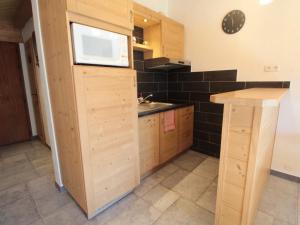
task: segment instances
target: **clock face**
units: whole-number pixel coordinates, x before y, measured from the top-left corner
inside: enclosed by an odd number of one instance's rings
[[[222,24],[223,31],[228,34],[233,34],[238,32],[241,30],[245,23],[245,15],[242,11],[238,10],[234,10],[230,12],[224,17]]]

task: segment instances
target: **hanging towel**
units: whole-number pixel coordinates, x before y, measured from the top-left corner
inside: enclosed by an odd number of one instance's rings
[[[173,110],[169,110],[171,111],[164,112],[164,131],[166,132],[174,130],[176,128],[175,125],[175,111]]]

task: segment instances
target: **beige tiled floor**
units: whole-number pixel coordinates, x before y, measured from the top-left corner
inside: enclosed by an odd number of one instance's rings
[[[142,181],[140,186],[132,193],[93,219],[88,221],[84,215],[67,193],[62,193],[57,190],[54,185],[53,171],[50,151],[38,142],[34,141],[7,147],[0,148],[0,225],[151,225],[213,225],[217,186],[218,160],[195,152],[189,151]],[[277,177],[271,176],[260,206],[255,225],[300,225],[299,217],[300,203],[300,185]]]

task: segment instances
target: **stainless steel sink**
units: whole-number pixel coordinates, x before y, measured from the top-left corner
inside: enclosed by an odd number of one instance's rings
[[[143,103],[138,105],[138,112],[141,112],[150,111],[162,108],[168,107],[173,105],[175,105],[171,103],[155,102],[152,102],[148,103]]]

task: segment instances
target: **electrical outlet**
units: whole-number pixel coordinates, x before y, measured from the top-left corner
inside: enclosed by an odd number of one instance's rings
[[[267,72],[278,72],[280,69],[281,68],[277,65],[268,65],[264,67],[264,71]]]

